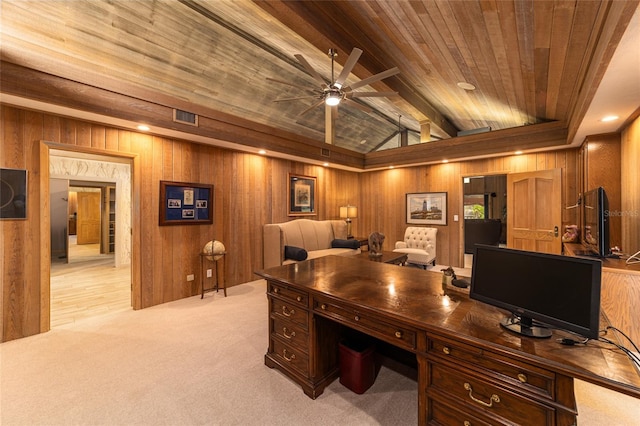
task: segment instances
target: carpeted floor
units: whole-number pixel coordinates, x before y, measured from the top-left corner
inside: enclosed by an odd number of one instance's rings
[[[265,367],[263,358],[267,347],[267,306],[264,281],[257,281],[229,288],[227,299],[220,293],[207,293],[202,301],[198,296],[142,310],[113,313],[59,327],[47,333],[0,344],[0,424],[5,425],[286,425],[417,425],[417,383],[394,369],[383,367],[374,385],[364,395],[358,395],[343,387],[336,379],[317,400],[310,400],[300,388],[278,372]],[[640,401],[579,382],[577,388],[581,425],[630,425],[640,417]]]

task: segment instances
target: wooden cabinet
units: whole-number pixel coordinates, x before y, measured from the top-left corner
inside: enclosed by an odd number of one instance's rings
[[[109,186],[102,189],[103,202],[101,218],[102,218],[102,232],[100,248],[101,248],[101,253],[115,253],[116,233],[116,190],[114,186]]]

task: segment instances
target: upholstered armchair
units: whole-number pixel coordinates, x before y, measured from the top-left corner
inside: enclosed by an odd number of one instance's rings
[[[405,233],[403,241],[397,241],[393,251],[407,254],[407,263],[419,265],[426,269],[428,265],[435,265],[436,255],[436,242],[437,228],[419,227],[407,227]]]

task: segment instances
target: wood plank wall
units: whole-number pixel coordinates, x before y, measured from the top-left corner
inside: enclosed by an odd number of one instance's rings
[[[358,206],[364,209],[365,215],[353,221],[354,234],[361,235],[373,231],[378,231],[385,234],[384,250],[393,249],[396,241],[402,240],[406,226],[406,193],[417,192],[448,192],[448,217],[446,226],[433,226],[438,228],[437,241],[437,263],[442,265],[463,266],[464,241],[462,228],[463,222],[463,177],[470,176],[503,174],[517,172],[524,172],[558,168],[562,168],[563,207],[574,205],[578,195],[577,163],[577,149],[569,149],[556,151],[459,162],[435,165],[400,168],[360,174],[360,200]],[[578,223],[577,211],[563,209],[563,225]],[[458,215],[459,222],[454,222],[453,215]]]
[[[621,249],[627,253],[632,254],[640,250],[640,122],[639,111],[636,111],[636,119],[622,131],[621,138],[621,226],[623,231],[621,238]]]
[[[229,286],[253,280],[253,272],[262,267],[262,224],[288,221],[286,188],[289,173],[317,176],[317,220],[338,218],[339,206],[349,203],[359,207],[359,217],[353,221],[353,234],[360,236],[377,230],[386,234],[385,249],[391,249],[396,241],[402,238],[405,227],[405,194],[409,192],[446,191],[448,195],[449,225],[438,227],[438,263],[461,266],[463,248],[461,222],[453,223],[453,213],[462,218],[462,176],[563,168],[564,201],[569,205],[574,203],[577,195],[576,150],[562,150],[553,152],[361,173],[325,168],[287,160],[269,158],[215,147],[112,128],[98,124],[2,105],[1,110],[2,126],[0,152],[0,167],[28,169],[28,217],[26,221],[0,221],[0,258],[2,274],[2,323],[0,340],[5,341],[48,331],[49,265],[38,256],[42,245],[47,245],[48,230],[41,220],[40,212],[48,209],[48,194],[40,185],[40,173],[46,173],[46,163],[41,164],[42,141],[52,141],[64,147],[102,154],[117,153],[134,158],[134,199],[132,223],[134,227],[132,277],[134,308],[139,309],[193,295],[199,292],[199,251],[209,239],[218,239],[226,245],[228,252],[226,278]],[[200,182],[214,184],[214,225],[158,227],[159,180]],[[568,210],[562,220],[566,223],[575,223]],[[195,282],[186,282],[186,274],[196,274]]]

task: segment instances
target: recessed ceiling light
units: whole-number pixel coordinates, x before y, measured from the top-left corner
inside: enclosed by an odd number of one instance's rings
[[[517,152],[516,150],[514,154],[516,155],[520,155],[523,154],[523,151],[518,150]]]
[[[601,119],[600,121],[605,122],[615,121],[615,120],[619,119],[619,117],[614,115],[609,115],[611,116],[606,116]]]
[[[266,154],[266,151],[263,149],[262,149],[258,151],[259,154],[264,155]]]
[[[394,169],[394,166],[392,165],[387,168],[391,169]]]
[[[143,131],[149,131],[150,129],[151,128],[145,125],[138,125],[137,128],[138,130]]]
[[[323,164],[324,167],[328,167],[329,165],[330,164],[326,162],[324,163]]]
[[[450,161],[448,159],[444,159],[443,161],[442,159],[442,163],[447,163]]]
[[[473,84],[466,82],[458,82],[457,85],[459,88],[470,91],[475,90],[476,88]]]

